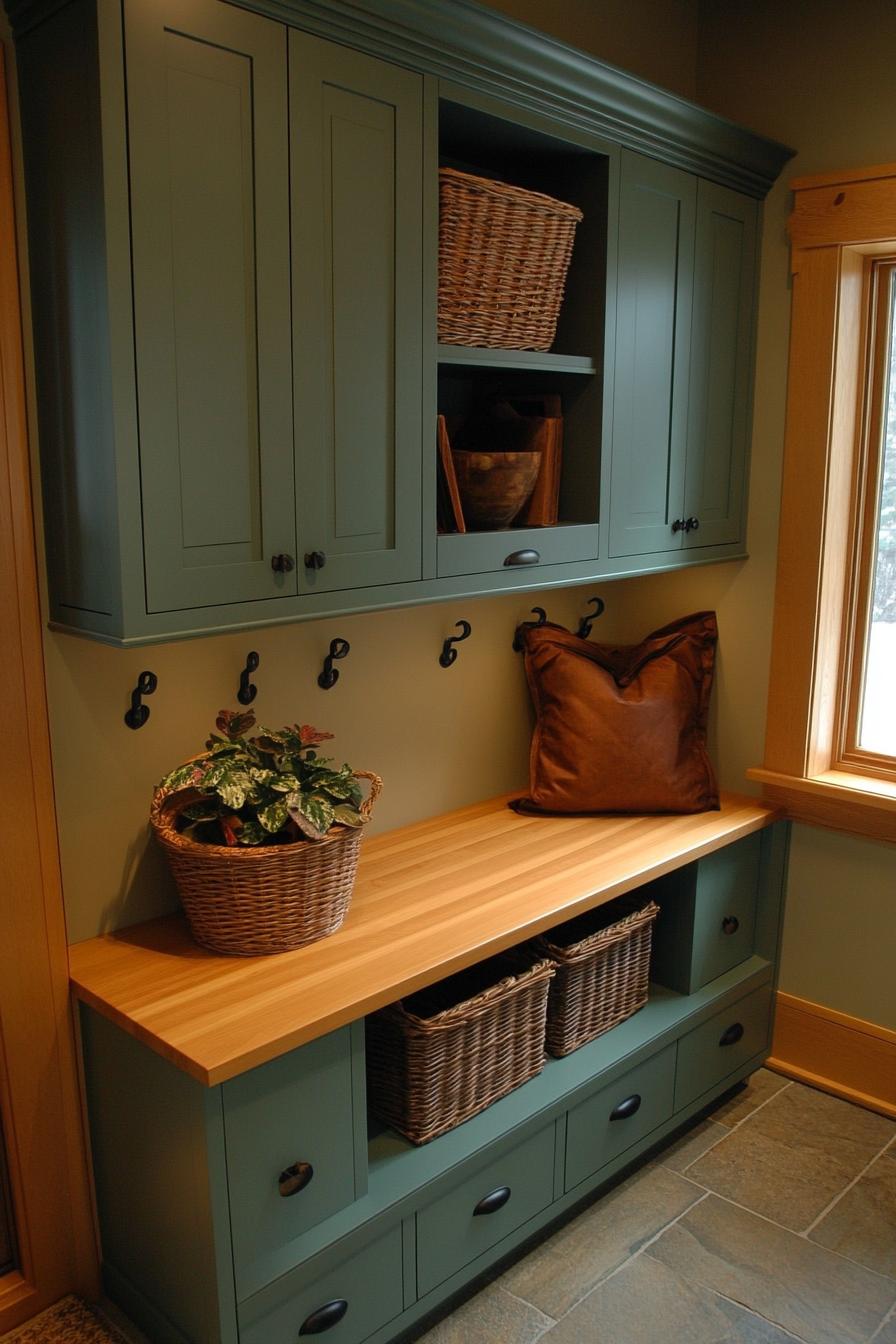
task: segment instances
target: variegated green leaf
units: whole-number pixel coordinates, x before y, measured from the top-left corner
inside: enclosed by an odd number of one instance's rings
[[[275,774],[271,771],[271,778],[268,782],[270,788],[279,793],[289,793],[300,789],[300,782],[294,773],[289,773]]]
[[[296,792],[287,796],[289,814],[305,835],[312,839],[320,839],[327,831],[332,824],[334,816],[333,805],[321,794]]]
[[[334,809],[334,820],[336,823],[355,828],[362,826],[365,820],[357,810],[349,804],[345,803],[340,803]]]
[[[265,830],[270,833],[275,833],[282,829],[287,821],[290,813],[285,799],[278,799],[267,806],[259,809],[258,818]]]
[[[205,798],[188,807],[183,809],[180,815],[192,821],[201,821],[214,820],[218,814],[217,802],[212,798]]]
[[[252,846],[263,844],[269,838],[269,834],[255,819],[250,819],[244,823],[238,838],[240,844]]]
[[[230,771],[220,779],[216,786],[216,792],[225,804],[236,812],[244,805],[246,797],[252,786],[251,777],[244,771],[235,769]]]

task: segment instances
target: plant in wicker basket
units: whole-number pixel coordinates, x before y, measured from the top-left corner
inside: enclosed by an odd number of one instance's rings
[[[363,826],[382,785],[379,777],[318,756],[316,748],[333,735],[306,725],[292,725],[275,731],[263,728],[248,736],[255,723],[254,713],[221,710],[204,752],[170,772],[155,790],[150,821],[169,861],[195,940],[216,951],[248,955],[289,950],[334,932],[342,922],[350,900]],[[370,794],[363,800],[360,779],[369,780]]]

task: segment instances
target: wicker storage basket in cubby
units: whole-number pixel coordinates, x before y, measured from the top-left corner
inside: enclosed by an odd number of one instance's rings
[[[444,167],[440,171],[439,273],[438,290],[438,338],[441,343],[478,347],[547,351],[553,344],[576,227],[583,217],[580,209],[543,194]]]
[[[655,902],[623,897],[560,925],[534,941],[535,951],[557,963],[557,973],[551,982],[546,1031],[547,1051],[560,1058],[625,1020],[647,1003],[652,927],[660,909]]]
[[[553,964],[529,947],[508,951],[450,977],[367,1017],[368,1096],[372,1112],[415,1144],[423,1144],[462,1123],[541,1071],[544,1064],[545,1014]]]

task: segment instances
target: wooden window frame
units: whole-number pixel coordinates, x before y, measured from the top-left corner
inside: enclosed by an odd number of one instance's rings
[[[868,479],[869,425],[867,413],[872,340],[872,272],[877,258],[896,257],[896,164],[798,179],[792,185],[796,200],[789,224],[792,252],[793,298],[777,580],[764,765],[747,773],[762,783],[768,800],[784,807],[792,818],[896,843],[896,769],[887,758],[856,751],[849,734],[850,696],[854,701],[862,592],[854,580],[867,539],[870,484]]]

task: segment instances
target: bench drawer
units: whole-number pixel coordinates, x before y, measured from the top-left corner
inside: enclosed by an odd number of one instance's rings
[[[772,988],[768,984],[744,997],[690,1032],[679,1041],[675,1093],[675,1110],[679,1110],[719,1083],[745,1063],[769,1047]]]
[[[568,1113],[565,1188],[569,1191],[648,1134],[672,1114],[675,1066],[675,1048],[674,1043],[597,1092]]]
[[[300,1344],[304,1337],[326,1333],[327,1344],[359,1344],[402,1311],[403,1299],[401,1226],[397,1225],[352,1252],[343,1251],[341,1258],[334,1263],[332,1254],[320,1256],[270,1286],[240,1307],[240,1344]]]
[[[418,1296],[422,1296],[494,1245],[552,1202],[554,1173],[554,1122],[460,1181],[450,1192],[418,1212],[416,1219]]]
[[[287,1251],[291,1242],[319,1222],[353,1201],[365,1188],[366,1172],[356,1172],[351,1028],[345,1027],[223,1084],[222,1091],[237,1300],[246,1297],[294,1264]]]

